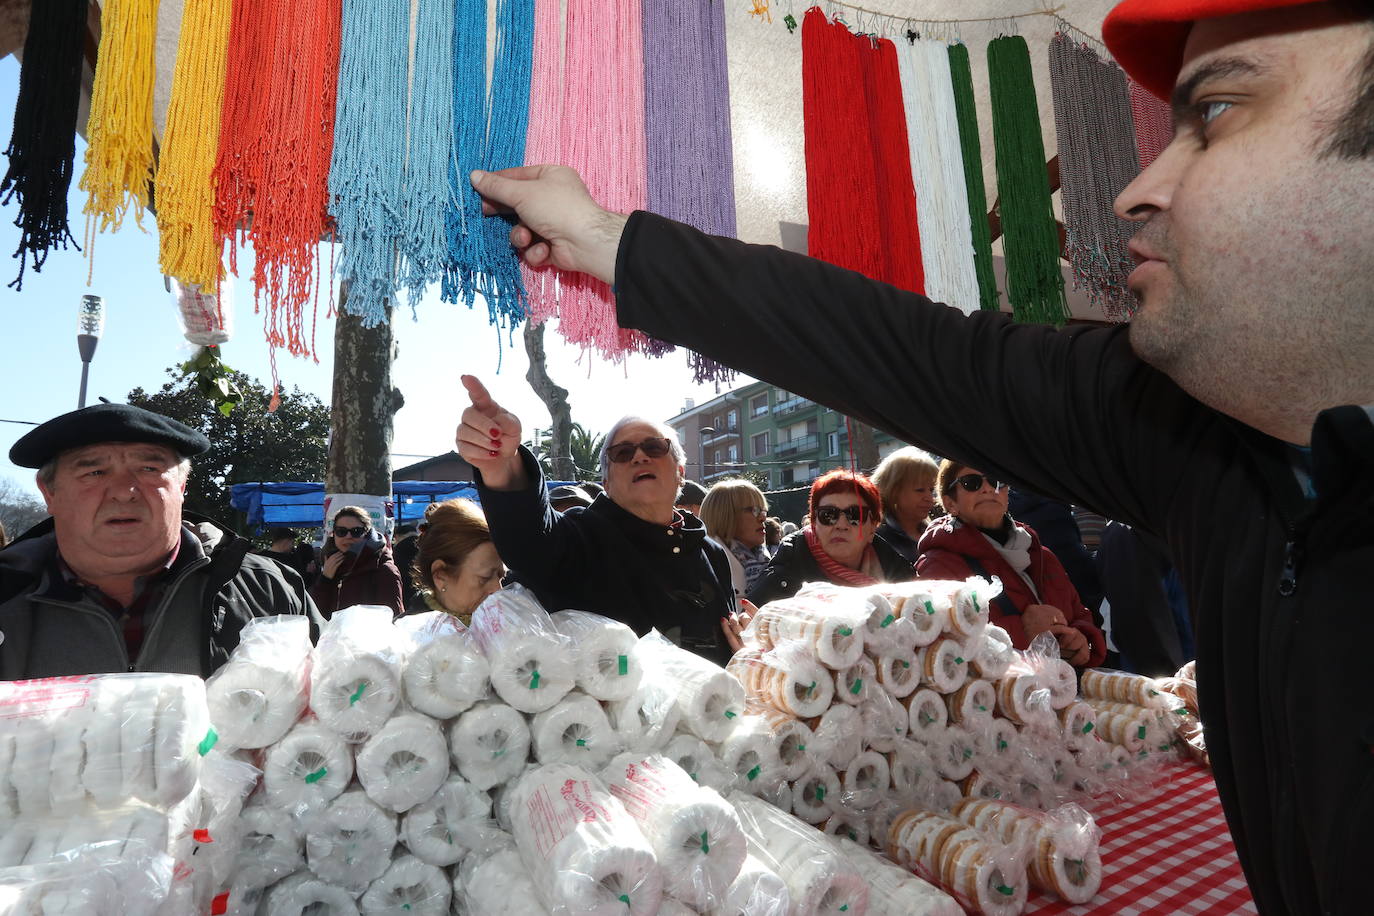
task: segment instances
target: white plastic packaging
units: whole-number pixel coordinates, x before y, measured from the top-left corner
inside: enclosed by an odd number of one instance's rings
[[[646,669],[653,672],[653,678],[673,695],[680,714],[680,727],[708,742],[720,742],[730,733],[733,722],[744,710],[745,692],[739,681],[719,666],[674,645],[654,630],[639,640],[640,658]]]
[[[633,694],[626,699],[609,701],[605,706],[608,718],[622,745],[628,749],[643,752],[662,749],[676,732],[680,714],[673,697],[666,689],[650,680],[642,680]]]
[[[439,719],[450,719],[469,709],[474,703],[489,695],[489,664],[469,632],[458,619],[446,613],[436,611],[399,617],[394,625],[409,641],[403,667],[403,683],[406,699],[413,708]]]
[[[361,743],[381,729],[391,716],[401,698],[401,664],[404,652],[404,636],[392,626],[392,609],[380,606],[358,605],[335,612],[325,625],[314,653],[310,681],[310,708],[323,724],[351,743]]]
[[[733,772],[724,766],[710,747],[694,735],[678,734],[671,739],[662,751],[663,755],[678,765],[696,783],[724,794],[734,786],[736,778]]]
[[[438,721],[418,713],[403,713],[393,717],[359,748],[355,763],[358,780],[369,797],[383,807],[395,813],[402,813],[433,796],[449,775],[449,751]]]
[[[774,784],[782,779],[782,765],[777,741],[774,737],[771,723],[763,717],[744,714],[735,720],[731,730],[717,748],[717,755],[722,765],[736,776],[735,788],[758,795],[763,787]]]
[[[370,799],[360,789],[350,789],[339,796],[323,811],[310,813],[304,821],[306,857],[310,870],[321,879],[347,889],[356,897],[387,870],[397,839],[397,818]]]
[[[534,715],[530,727],[534,757],[541,763],[566,763],[597,771],[621,748],[620,740],[613,730],[600,703],[590,696],[579,691],[572,691],[552,707]]]
[[[453,898],[460,906],[457,912],[485,916],[548,916],[548,912],[538,895],[532,879],[510,835],[504,834],[503,841],[486,850],[476,851],[466,857],[455,871],[453,882]]]
[[[308,618],[302,615],[280,615],[251,619],[243,628],[239,641],[228,662],[207,680],[205,689],[210,718],[224,748],[262,748],[280,740],[300,717],[306,706],[310,665],[311,644]]]
[[[832,703],[835,687],[832,675],[814,656],[813,651],[800,642],[783,642],[767,650],[745,648],[734,654],[726,669],[739,680],[750,697],[757,701],[799,718],[808,718],[821,715]]]
[[[737,877],[727,891],[721,906],[710,912],[724,916],[788,916],[791,911],[791,895],[786,883],[778,874],[753,855],[748,853]]]
[[[745,631],[746,638],[760,649],[769,650],[780,644],[799,642],[807,646],[824,665],[837,670],[853,665],[864,653],[864,632],[871,610],[866,604],[838,601],[832,602],[813,593],[799,593],[793,597],[769,602],[754,615]]]
[[[278,742],[268,749],[264,761],[263,785],[270,804],[290,812],[322,808],[344,791],[354,776],[354,762],[352,748],[338,733],[324,726],[316,719],[310,718],[300,722]]]
[[[402,854],[395,857],[382,875],[374,881],[359,899],[361,914],[384,914],[388,916],[401,916],[406,913],[422,916],[449,916],[452,891],[450,881],[441,868],[423,861],[412,855]]]
[[[570,641],[575,654],[577,686],[586,694],[603,701],[622,700],[634,695],[643,675],[643,669],[637,653],[638,639],[633,630],[624,624],[597,614],[573,610],[561,610],[550,615],[555,628]]]
[[[451,775],[430,799],[411,808],[403,817],[400,834],[402,840],[411,853],[424,862],[441,867],[456,864],[468,853],[489,848],[498,842],[501,835],[493,818],[492,802],[488,794],[455,774]]]
[[[342,886],[323,880],[309,871],[301,871],[286,878],[267,890],[262,906],[267,916],[297,916],[309,912],[327,912],[332,916],[359,916],[354,894]]]
[[[569,640],[559,633],[547,612],[529,590],[518,585],[491,594],[474,611],[470,630],[489,662],[491,683],[496,692],[507,704],[525,713],[535,713],[550,708],[574,687],[576,674],[573,648]]]
[[[484,700],[462,714],[451,726],[449,732],[449,745],[452,760],[462,777],[479,789],[487,790],[520,774],[529,755],[531,736],[525,718],[507,704]]]
[[[884,859],[858,843],[844,838],[837,838],[834,845],[859,872],[869,887],[868,916],[962,916],[964,911],[952,897],[908,871]]]

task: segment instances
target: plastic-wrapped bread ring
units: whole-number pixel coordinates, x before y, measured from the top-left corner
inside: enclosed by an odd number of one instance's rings
[[[1052,707],[1057,710],[1072,704],[1078,697],[1078,680],[1074,669],[1066,660],[1050,658],[1045,660],[1040,672],[1041,678],[1050,691]]]
[[[449,773],[449,750],[437,721],[418,713],[405,713],[394,717],[360,747],[356,760],[356,770],[359,781],[370,798],[390,811],[401,813],[431,798],[443,784]]]
[[[490,667],[475,641],[456,619],[445,613],[431,612],[422,614],[402,616],[395,625],[410,636],[412,647],[404,662],[402,679],[406,698],[415,709],[439,719],[452,719],[488,694]]]
[[[1132,704],[1144,707],[1157,705],[1160,694],[1153,679],[1139,675],[1123,672],[1098,669],[1088,669],[1083,672],[1081,682],[1081,692],[1084,697]]]
[[[393,628],[391,609],[370,605],[358,605],[336,612],[324,627],[315,651],[310,677],[310,707],[322,723],[352,743],[361,743],[382,727],[391,716],[401,698],[401,664],[404,636]]]
[[[270,803],[283,809],[322,808],[344,791],[354,776],[354,759],[349,745],[336,733],[314,720],[306,720],[298,724],[276,744],[269,748],[263,767],[263,785]]]
[[[808,823],[817,824],[826,820],[840,803],[841,791],[841,783],[837,773],[827,766],[816,768],[792,784],[792,811],[798,818]]]
[[[396,816],[379,806],[357,788],[342,793],[324,812],[313,815],[306,827],[305,842],[307,861],[311,871],[322,879],[346,888],[358,895],[387,870],[398,835]]]
[[[607,718],[623,746],[633,749],[647,751],[660,749],[666,745],[676,732],[680,714],[672,696],[660,686],[650,681],[642,680],[635,692],[627,699],[609,701],[606,705]]]
[[[915,668],[909,655],[884,655],[875,659],[877,681],[893,696],[900,699],[910,695],[919,686],[921,673],[919,669]]]
[[[542,763],[569,763],[591,770],[599,770],[619,750],[619,743],[601,706],[594,698],[578,691],[572,691],[552,707],[534,715],[530,727],[535,759]]]
[[[994,681],[1002,678],[1010,667],[1015,657],[1015,651],[1010,635],[1000,626],[992,624],[985,629],[980,650],[971,661],[974,673],[979,677]]]
[[[841,800],[850,807],[862,809],[870,808],[885,796],[892,783],[887,758],[875,751],[864,751],[858,755],[841,772]]]
[[[915,737],[923,737],[928,733],[942,731],[948,722],[948,710],[942,696],[927,687],[912,693],[907,702],[910,733]]]
[[[947,697],[950,721],[963,723],[975,720],[991,720],[996,704],[996,692],[990,682],[979,679],[969,681]]]
[[[866,656],[861,656],[854,664],[834,673],[835,697],[839,700],[850,705],[860,705],[876,680],[876,671],[873,661]]]
[[[752,855],[747,855],[739,874],[729,888],[716,912],[741,916],[787,916],[791,911],[791,898],[786,884],[777,874]]]
[[[810,749],[814,742],[814,735],[805,723],[771,707],[751,704],[746,707],[747,714],[759,716],[766,721],[775,746],[782,779],[790,782],[801,776],[811,765],[813,753]]]
[[[324,881],[307,871],[302,871],[283,880],[265,893],[264,910],[268,916],[294,916],[301,913],[323,911],[335,916],[358,916],[359,912],[353,895],[343,887]]]
[[[735,779],[734,773],[724,767],[708,745],[693,735],[679,734],[672,739],[662,751],[663,755],[674,762],[690,776],[698,785],[715,789],[719,792],[727,791],[734,783]]]
[[[360,899],[363,913],[395,913],[404,911],[422,916],[447,916],[450,912],[451,886],[442,869],[410,855],[402,854],[393,859],[383,875],[374,881]]]
[[[949,629],[951,633],[961,640],[981,634],[988,624],[989,616],[989,602],[1001,592],[1000,586],[986,582],[980,578],[974,577],[961,584],[950,596]]]
[[[531,737],[525,718],[511,706],[492,701],[480,702],[461,715],[449,729],[449,743],[452,760],[462,776],[476,787],[485,790],[511,779],[522,771],[529,752]]]
[[[643,673],[637,650],[637,638],[633,630],[624,624],[596,614],[573,610],[562,610],[549,615],[555,628],[575,645],[577,685],[583,692],[602,701],[621,700],[631,696],[640,683]]]
[[[945,779],[957,782],[967,777],[976,765],[976,743],[972,734],[962,726],[950,725],[939,738],[937,743],[931,745],[932,760],[937,770]]]
[[[492,802],[487,794],[456,775],[451,775],[429,800],[411,808],[402,819],[401,836],[409,850],[422,861],[441,867],[456,864],[467,853],[490,844],[497,832],[492,819]]]
[[[931,686],[939,693],[946,694],[953,693],[963,685],[969,676],[967,660],[963,655],[964,649],[961,643],[947,636],[941,636],[924,649],[923,662],[923,682]]]

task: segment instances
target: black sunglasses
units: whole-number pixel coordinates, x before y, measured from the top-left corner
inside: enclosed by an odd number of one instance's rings
[[[350,527],[344,527],[336,526],[333,530],[334,536],[341,537],[347,536],[357,538],[363,537],[367,533],[368,528],[364,526]]]
[[[637,450],[643,451],[646,457],[653,459],[661,458],[671,451],[670,441],[666,438],[658,437],[645,438],[639,443],[623,442],[614,444],[607,449],[607,454],[610,461],[614,463],[625,463],[632,460]]]
[[[837,523],[841,515],[848,519],[849,523],[856,526],[861,524],[867,514],[862,506],[854,505],[842,509],[834,506],[821,506],[817,508],[815,515],[816,520],[820,525],[831,526]]]
[[[946,493],[953,491],[956,485],[971,493],[979,491],[983,487],[984,481],[995,491],[999,491],[1007,485],[992,476],[974,473],[969,473],[956,478],[944,488]]]

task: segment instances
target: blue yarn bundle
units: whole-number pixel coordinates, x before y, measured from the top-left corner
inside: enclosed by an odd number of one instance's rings
[[[332,214],[342,246],[339,276],[349,286],[344,308],[370,328],[387,319],[387,301],[397,286],[396,249],[402,234],[402,193],[405,156],[409,13],[409,0],[343,0],[341,42],[333,148],[329,182]]]
[[[472,306],[477,295],[484,296],[493,325],[513,328],[524,316],[524,293],[518,258],[508,241],[510,224],[500,216],[482,217],[480,200],[467,177],[473,168],[496,170],[523,164],[528,117],[533,45],[534,0],[497,0],[495,50],[490,86],[486,79],[485,57],[487,38],[485,0],[459,0],[453,26],[453,85],[454,163],[449,175],[456,208],[447,217],[448,261],[440,295],[446,301]]]
[[[407,290],[412,311],[428,284],[442,282],[449,255],[446,216],[458,207],[449,175],[453,166],[454,130],[453,50],[455,10],[455,0],[419,0],[416,16],[414,57],[410,102],[409,136],[404,179],[405,203],[401,241],[401,285]]]

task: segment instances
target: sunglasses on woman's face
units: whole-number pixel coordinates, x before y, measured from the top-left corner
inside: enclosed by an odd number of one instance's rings
[[[748,506],[744,507],[741,507],[740,511],[747,512],[756,519],[762,518],[766,516],[767,511],[765,508],[757,506]]]
[[[628,462],[632,460],[636,451],[643,451],[646,457],[653,459],[660,458],[670,453],[670,442],[667,438],[657,437],[645,438],[639,443],[623,442],[614,444],[608,448],[607,455],[611,462],[619,464]]]
[[[820,525],[831,526],[837,523],[842,514],[851,525],[857,526],[863,523],[866,514],[862,506],[854,505],[842,509],[834,506],[821,506],[817,508],[815,515],[816,520]]]
[[[348,537],[361,538],[367,533],[368,529],[364,526],[350,527],[341,527],[337,526],[332,530],[335,537]]]
[[[960,476],[947,486],[945,492],[952,492],[956,485],[971,493],[981,490],[985,481],[995,491],[999,491],[1006,487],[1006,484],[991,476],[981,474],[971,473]]]

